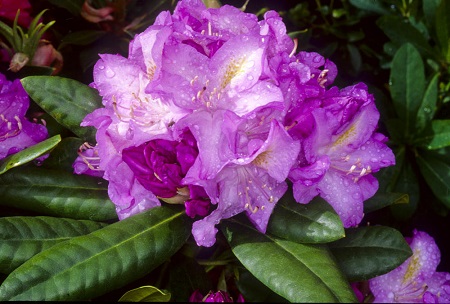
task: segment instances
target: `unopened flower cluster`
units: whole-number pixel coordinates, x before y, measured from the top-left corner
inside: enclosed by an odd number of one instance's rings
[[[154,23],[130,42],[128,59],[119,55],[103,54],[95,65],[93,86],[103,98],[103,106],[85,117],[81,125],[97,127],[96,145],[85,145],[74,165],[76,173],[98,174],[109,181],[108,192],[121,219],[159,205],[163,202],[184,204],[188,215],[197,219],[191,230],[198,246],[211,246],[215,243],[216,227],[220,220],[244,212],[259,231],[264,232],[275,204],[287,190],[287,180],[292,181],[294,197],[298,203],[306,204],[318,194],[331,204],[339,215],[345,227],[357,226],[363,216],[363,202],[378,190],[378,182],[371,174],[394,163],[394,155],[386,145],[387,138],[376,131],[379,117],[373,97],[362,82],[343,88],[332,86],[338,70],[334,64],[317,53],[296,51],[297,45],[287,34],[282,18],[274,11],[267,11],[262,19],[231,6],[207,9],[200,0],[180,1],[172,14],[166,11],[159,14]]]

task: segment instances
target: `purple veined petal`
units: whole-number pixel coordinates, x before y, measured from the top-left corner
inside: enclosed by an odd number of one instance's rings
[[[226,94],[230,97],[253,86],[258,81],[262,71],[263,58],[265,51],[265,46],[261,42],[260,36],[242,35],[231,38],[213,55],[209,67],[211,72],[217,71],[217,78],[211,81],[219,91],[226,89]]]
[[[324,176],[328,170],[330,166],[330,162],[328,156],[320,156],[315,162],[310,165],[302,167],[298,166],[293,166],[289,173],[289,178],[294,184],[294,192],[294,196],[298,202],[305,203],[309,202],[309,200],[299,199],[304,195],[300,194],[310,187],[317,184]],[[305,186],[298,189],[300,192],[297,194],[295,190],[295,187],[301,185]]]
[[[444,272],[435,272],[426,282],[428,287],[426,292],[432,295],[431,299],[435,302],[427,302],[424,294],[424,303],[450,303],[450,273]]]
[[[285,181],[291,168],[295,162],[300,149],[300,142],[292,139],[277,120],[272,120],[270,131],[267,138],[257,152],[253,155],[247,158],[239,158],[233,161],[233,163],[242,165],[250,163],[267,171],[269,175],[279,182]]]
[[[135,36],[135,38],[130,42],[129,51],[129,60],[140,66],[142,70],[147,72],[145,74],[149,81],[151,81],[158,78],[162,67],[162,56],[164,48],[164,45],[172,32],[171,26],[164,26],[152,25],[143,32]]]
[[[414,254],[409,258],[400,266],[388,273],[369,280],[369,286],[375,298],[374,302],[405,303],[405,302],[412,303],[423,302],[425,295],[425,300],[430,300],[434,299],[433,294],[424,294],[427,290],[427,282],[433,277],[440,260],[440,252],[433,238],[426,233],[415,230],[410,241],[410,246]],[[435,283],[439,283],[440,276]],[[432,284],[433,288],[437,287]],[[431,289],[433,291],[437,289]]]
[[[360,223],[363,217],[363,200],[373,195],[378,190],[378,182],[374,177],[370,175],[362,177],[356,182],[349,177],[334,170],[328,170],[328,171],[319,183],[317,187],[320,193],[320,196],[328,202],[334,209],[340,217],[343,224],[346,228],[355,226]]]
[[[252,87],[227,100],[227,103],[222,106],[223,107],[231,110],[239,116],[243,116],[248,114],[260,107],[266,106],[272,103],[282,103],[284,99],[281,91],[278,87],[267,81],[259,81]]]
[[[236,36],[244,34],[248,34],[258,27],[258,19],[254,14],[246,13],[237,8],[233,6],[228,5],[224,5],[217,9],[207,9],[210,14],[209,20],[211,23],[212,33],[219,33],[223,35],[224,32],[228,37]]]
[[[287,34],[286,27],[282,19],[276,11],[271,10],[264,13],[264,21],[260,22],[260,26],[262,31],[266,23],[269,27],[266,34],[264,30],[260,35],[267,35],[271,38],[269,44],[268,51],[270,56],[283,52],[291,53],[294,49],[294,43],[291,38]]]
[[[237,125],[240,119],[238,116],[234,115],[230,112],[224,111],[216,111],[212,113],[205,111],[197,111],[181,119],[175,126],[175,132],[179,132],[187,128],[191,131],[197,142],[199,153],[197,159],[187,174],[183,184],[196,184],[200,180],[206,180],[214,178],[219,171],[232,159],[235,157],[227,141],[227,134],[224,134],[225,124],[231,127]],[[225,120],[225,113],[231,114]]]
[[[328,146],[325,152],[327,154],[347,154],[362,146],[363,144],[367,142],[372,135],[377,125],[379,117],[379,113],[373,102],[362,107],[360,111],[355,115],[352,121],[337,130],[337,134],[333,136],[331,142]]]

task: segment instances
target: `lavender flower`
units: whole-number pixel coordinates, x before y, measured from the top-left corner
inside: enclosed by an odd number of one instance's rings
[[[46,126],[28,121],[25,116],[29,106],[29,98],[18,79],[11,82],[7,80],[5,76],[0,73],[0,159],[24,149],[46,139],[48,135]]]
[[[108,192],[117,209],[120,219],[160,204],[160,200],[170,203],[184,203],[188,215],[205,217],[193,223],[192,233],[199,246],[212,246],[215,242],[216,224],[243,211],[259,231],[264,232],[275,204],[287,189],[286,179],[293,181],[295,198],[301,203],[307,203],[318,194],[329,201],[340,215],[346,227],[358,224],[362,217],[362,202],[374,194],[379,184],[370,173],[394,163],[392,153],[385,145],[385,137],[375,132],[378,116],[372,97],[363,84],[339,90],[330,86],[337,74],[336,65],[315,53],[301,52],[296,56],[296,43],[290,39],[279,15],[273,11],[266,12],[262,21],[229,5],[207,9],[200,0],[181,0],[173,13],[161,12],[153,24],[131,42],[128,59],[117,55],[101,55],[94,69],[94,86],[103,98],[103,107],[86,116],[82,125],[97,127],[95,151],[86,150],[79,160],[90,160],[109,182]],[[79,163],[79,173],[89,169],[89,165]],[[349,190],[346,194],[339,199],[340,192]],[[89,153],[99,157],[91,159]]]
[[[397,268],[388,273],[369,280],[370,289],[375,297],[374,302],[395,303],[446,303],[450,302],[450,274],[445,272],[435,272],[440,260],[440,252],[433,238],[424,232],[414,230],[412,238],[406,238],[414,254]]]

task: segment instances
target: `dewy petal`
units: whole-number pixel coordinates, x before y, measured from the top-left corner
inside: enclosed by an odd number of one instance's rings
[[[450,303],[450,273],[444,272],[435,272],[431,278],[427,280],[427,284],[428,288],[426,293],[430,293],[433,297],[439,303]],[[425,299],[424,297],[424,302],[426,302]],[[431,303],[433,302],[428,302]]]
[[[344,227],[348,228],[359,224],[363,217],[363,200],[373,195],[378,188],[378,182],[372,175],[365,176],[355,182],[349,177],[341,174],[333,170],[329,170],[318,184],[317,188],[320,193],[320,196],[326,200],[334,209],[340,217],[343,223]]]
[[[415,230],[410,246],[414,254],[397,268],[386,274],[369,280],[369,285],[371,290],[375,297],[374,302],[396,302],[400,303],[411,302],[413,303],[422,302],[424,294],[427,289],[427,281],[431,279],[435,272],[440,260],[440,252],[433,238],[426,233]]]
[[[239,164],[244,164],[250,162],[256,166],[267,170],[268,174],[279,182],[281,182],[285,180],[298,155],[300,148],[300,142],[292,139],[277,120],[272,120],[270,131],[267,138],[259,150],[254,155],[249,158],[240,158],[232,162]]]

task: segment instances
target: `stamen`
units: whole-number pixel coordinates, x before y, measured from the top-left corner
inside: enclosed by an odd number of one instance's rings
[[[293,49],[289,55],[289,58],[293,56],[294,56],[295,53],[298,46],[298,39],[296,38],[293,39],[294,44],[294,48]]]

